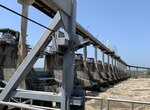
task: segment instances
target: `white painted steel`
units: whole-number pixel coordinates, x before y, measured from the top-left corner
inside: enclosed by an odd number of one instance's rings
[[[52,108],[39,106],[30,105],[26,104],[18,103],[8,102],[0,101],[0,104],[3,105],[12,106],[17,108],[21,108],[29,110],[59,110],[61,109]]]

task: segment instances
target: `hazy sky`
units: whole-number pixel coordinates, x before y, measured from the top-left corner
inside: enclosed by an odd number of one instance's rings
[[[145,66],[150,67],[150,57],[149,59],[150,53],[149,49],[150,47],[150,0],[77,0],[77,20],[83,27],[88,28],[89,33],[90,32],[102,42],[107,45],[108,40],[112,47],[116,47],[118,51],[119,56],[128,64],[134,65]],[[1,8],[0,9],[0,28],[6,28],[8,27],[18,31],[20,30],[20,17],[17,16]],[[30,22],[29,21],[28,28],[28,43],[33,46],[40,36],[45,29],[34,24]],[[37,21],[46,26],[50,23],[51,19],[31,6],[30,9],[29,13],[29,17]],[[0,0],[0,4],[2,4],[20,13],[21,13],[21,5],[17,3],[17,0]],[[88,55],[89,57],[93,57],[94,53],[94,49],[90,46],[89,51],[90,51]],[[35,64],[38,66],[41,65],[40,61],[39,63]],[[101,59],[100,57],[99,55],[99,59]]]

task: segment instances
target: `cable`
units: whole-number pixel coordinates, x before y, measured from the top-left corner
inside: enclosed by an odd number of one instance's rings
[[[27,17],[26,17],[19,13],[15,11],[10,9],[10,8],[5,7],[4,5],[0,4],[0,8],[1,7],[7,10],[8,11],[9,11],[15,14],[28,20],[40,26],[49,30],[53,32],[55,32],[55,31],[37,22]]]

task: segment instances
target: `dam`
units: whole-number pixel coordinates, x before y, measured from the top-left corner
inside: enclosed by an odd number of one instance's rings
[[[18,3],[22,5],[22,15],[16,12],[3,5],[0,5],[3,8],[21,17],[21,23],[20,32],[9,28],[1,28],[0,31],[0,72],[0,83],[1,87],[0,102],[0,110],[21,108],[22,109],[45,110],[51,109],[52,110],[58,109],[65,110],[85,110],[85,101],[86,95],[85,91],[95,91],[102,92],[104,88],[108,88],[127,80],[131,77],[133,72],[132,68],[136,69],[136,73],[139,73],[139,69],[143,69],[142,73],[148,72],[150,68],[146,67],[141,67],[133,65],[130,65],[115,53],[117,52],[111,50],[100,41],[96,38],[86,29],[79,24],[76,20],[76,0],[61,0],[63,1],[55,0],[18,0]],[[45,28],[44,32],[32,49],[26,43],[27,35],[28,21],[32,22]],[[27,17],[30,6],[35,8],[52,18],[51,22],[48,27],[46,27],[39,23]],[[40,71],[36,70],[33,66],[40,57],[44,57],[44,68]],[[92,45],[94,49],[94,58],[87,58],[88,51],[87,47]],[[98,51],[99,49],[102,55],[101,60],[98,60]],[[74,52],[80,49],[84,51],[81,53]],[[53,102],[55,102],[55,108],[54,106]]]

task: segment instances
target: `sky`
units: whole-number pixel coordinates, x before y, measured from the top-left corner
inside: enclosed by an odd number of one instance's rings
[[[110,44],[112,48],[116,47],[117,49],[118,55],[128,64],[133,65],[150,67],[150,57],[149,59],[150,53],[149,49],[150,47],[150,5],[150,0],[77,0],[77,22],[78,22],[91,33],[99,40],[106,45]],[[21,19],[20,17],[13,14],[0,7],[0,28],[10,28],[15,30],[20,31],[20,27]],[[29,45],[33,46],[41,36],[45,29],[30,22],[28,22],[27,41]],[[30,6],[29,14],[29,18],[30,18],[46,26],[51,22],[51,18],[45,15],[41,12],[34,8],[35,7]],[[6,6],[11,9],[20,13],[21,13],[21,5],[17,3],[17,0],[0,0],[0,4]],[[88,57],[94,57],[94,49],[91,45],[88,49]],[[42,60],[39,60],[36,64],[36,66],[41,66],[44,64]],[[101,53],[99,50],[98,56],[99,54],[98,59],[101,59]]]

